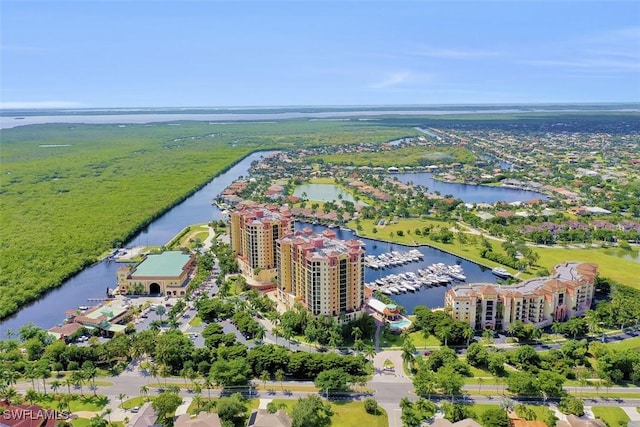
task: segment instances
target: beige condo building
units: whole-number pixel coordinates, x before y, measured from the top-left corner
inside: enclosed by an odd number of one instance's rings
[[[280,208],[276,206],[265,206],[254,204],[240,204],[235,211],[230,212],[230,237],[232,250],[236,252],[239,267],[243,275],[260,282],[269,282],[276,274],[277,246],[275,242],[287,233],[293,231],[294,221],[288,208]]]
[[[344,241],[337,239],[334,230],[327,229],[320,234],[314,234],[311,229],[307,228],[303,230],[288,234],[277,242],[278,248],[278,299],[289,310],[297,302],[301,304],[314,315],[322,315],[334,317],[339,321],[348,321],[356,318],[364,312],[364,250],[362,242],[357,240]]]
[[[539,327],[547,326],[557,321],[564,321],[583,314],[590,308],[594,293],[594,284],[597,272],[597,265],[591,263],[567,262],[555,266],[551,277],[529,279],[517,285],[503,286],[492,284],[473,284],[455,287],[448,290],[445,296],[445,306],[455,320],[464,321],[475,329],[506,329],[508,325],[518,320]]]

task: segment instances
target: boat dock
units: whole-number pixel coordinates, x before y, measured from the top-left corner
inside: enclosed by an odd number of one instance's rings
[[[384,253],[376,256],[374,255],[367,255],[365,258],[365,266],[374,269],[382,269],[401,265],[422,260],[424,256],[418,249],[411,249],[409,252],[401,253],[398,251],[393,251],[388,253]]]
[[[378,279],[364,285],[375,291],[379,291],[387,295],[391,295],[409,292],[414,292],[420,290],[423,286],[428,288],[438,286],[445,286],[452,282],[462,282],[466,280],[462,267],[456,264],[448,266],[442,263],[437,263],[416,272],[409,272],[397,274],[392,274]]]

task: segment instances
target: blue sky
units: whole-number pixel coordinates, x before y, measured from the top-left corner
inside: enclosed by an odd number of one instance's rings
[[[7,108],[54,107],[123,107],[434,104],[582,102],[640,102],[640,2],[636,1],[428,1],[231,1],[57,1],[3,0],[0,5],[0,106]]]

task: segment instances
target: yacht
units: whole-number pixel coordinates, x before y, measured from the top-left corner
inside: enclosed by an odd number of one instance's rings
[[[508,278],[512,277],[511,273],[509,273],[506,269],[498,267],[496,267],[492,269],[491,272],[495,275],[502,278]]]

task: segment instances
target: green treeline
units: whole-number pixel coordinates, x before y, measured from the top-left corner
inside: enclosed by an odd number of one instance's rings
[[[59,124],[26,126],[1,131],[2,142],[0,178],[0,319],[16,312],[21,305],[36,299],[48,289],[61,285],[64,280],[93,262],[106,251],[125,242],[139,230],[252,151],[310,145],[363,142],[382,142],[406,134],[407,128],[382,127],[371,123],[328,122],[299,120],[274,123],[211,124],[204,122],[163,123],[119,126],[114,124],[98,125]]]

